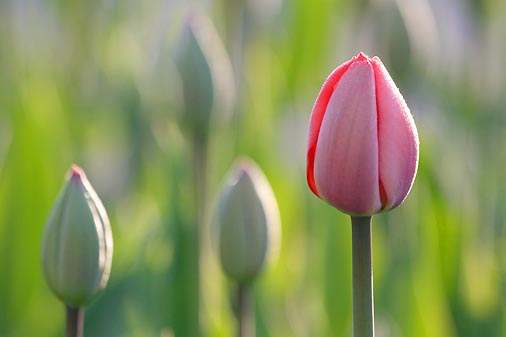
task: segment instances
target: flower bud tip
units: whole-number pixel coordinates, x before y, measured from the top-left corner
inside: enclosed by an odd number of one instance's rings
[[[83,170],[78,166],[75,164],[73,164],[71,168],[71,177],[74,178],[74,177],[78,178],[82,178],[82,177],[84,174]]]
[[[365,53],[361,52],[357,55],[357,60],[360,61],[367,61],[369,59],[367,55]]]

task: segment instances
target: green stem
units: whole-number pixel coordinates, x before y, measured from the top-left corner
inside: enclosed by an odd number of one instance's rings
[[[374,337],[374,315],[373,292],[372,252],[372,242],[371,238],[372,226],[371,217],[357,217],[351,216],[352,228],[352,257],[353,291],[353,337]]]
[[[66,306],[66,337],[83,337],[84,323],[84,308],[80,307],[76,308],[71,308],[73,307]]]
[[[236,306],[236,312],[235,312],[237,320],[237,337],[251,337],[255,335],[255,328],[253,324],[254,318],[251,304],[251,288],[249,284],[239,284],[237,289]]]

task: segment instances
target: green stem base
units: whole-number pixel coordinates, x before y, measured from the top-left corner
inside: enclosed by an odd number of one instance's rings
[[[373,292],[372,252],[372,242],[371,238],[372,230],[372,219],[370,216],[366,217],[357,217],[351,216],[352,228],[352,263],[353,285],[353,337],[374,337],[374,315]]]
[[[73,308],[66,305],[66,337],[83,337],[84,323],[84,308],[81,307],[77,308]]]
[[[251,337],[255,336],[254,313],[252,309],[251,286],[250,284],[239,284],[237,289],[236,300],[236,305],[235,312],[237,320],[237,337]]]

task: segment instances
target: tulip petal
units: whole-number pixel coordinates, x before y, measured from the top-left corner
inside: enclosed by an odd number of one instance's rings
[[[327,106],[336,86],[336,85],[343,75],[348,69],[351,64],[355,61],[356,56],[349,61],[338,66],[328,77],[324,83],[316,100],[310,118],[308,139],[307,162],[307,179],[309,187],[315,195],[320,196],[317,190],[314,177],[314,164],[316,147],[321,126]]]
[[[405,101],[388,72],[378,57],[373,57],[371,61],[375,74],[378,120],[378,130],[379,136],[378,140],[379,152],[379,182],[383,189],[382,198],[383,210],[388,210],[396,207],[405,199],[411,188],[416,174],[418,163],[418,135],[413,118]]]
[[[363,215],[375,213],[381,209],[381,202],[379,190],[378,167],[378,137],[374,72],[369,60],[354,60],[337,84],[328,102],[319,133],[314,162],[314,176],[316,187],[320,197],[346,213]]]

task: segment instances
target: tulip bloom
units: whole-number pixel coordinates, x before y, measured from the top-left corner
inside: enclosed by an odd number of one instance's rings
[[[418,135],[413,118],[403,98],[386,69],[378,57],[371,58],[362,53],[334,69],[326,80],[315,102],[310,119],[307,158],[307,178],[310,189],[320,198],[347,214],[359,216],[367,216],[394,208],[401,204],[411,189],[417,171],[418,159]]]

